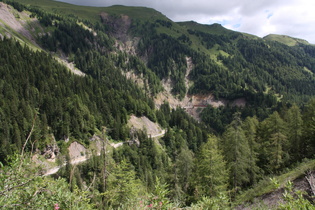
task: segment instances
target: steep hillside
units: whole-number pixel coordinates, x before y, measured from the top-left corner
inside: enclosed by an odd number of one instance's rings
[[[100,28],[116,38],[116,46],[127,54],[117,60],[119,65],[130,70],[143,71],[130,62],[129,56],[133,56],[132,61],[136,58],[137,62],[144,62],[145,66],[151,71],[148,85],[152,84],[153,72],[161,80],[170,81],[171,93],[182,100],[187,94],[212,94],[217,99],[233,100],[239,98],[245,98],[248,105],[252,104],[253,95],[260,94],[274,96],[279,100],[300,103],[307,101],[313,94],[314,80],[313,74],[315,59],[313,54],[314,46],[306,45],[303,41],[296,42],[300,45],[289,47],[278,42],[274,42],[275,38],[262,39],[257,37],[228,30],[218,24],[210,25],[203,25],[193,22],[174,23],[158,12],[148,8],[116,6],[105,8],[74,6],[67,4],[46,0],[42,1],[22,2],[38,6],[49,12],[54,11],[55,15],[65,13],[69,18],[77,18],[85,21],[87,25],[96,23],[95,27]],[[190,58],[194,68],[186,76],[187,63],[185,58]],[[75,53],[76,49],[70,50],[63,49],[65,54]],[[50,51],[56,51],[56,46],[46,45]],[[49,43],[58,37],[53,36],[43,42]],[[155,87],[153,91],[153,95],[161,91],[161,88]],[[189,86],[185,85],[185,79],[189,78]]]
[[[39,23],[36,19],[32,18],[30,18],[28,13],[26,12],[19,12],[17,11],[13,8],[1,2],[0,3],[0,24],[1,28],[0,29],[0,33],[2,36],[13,37],[22,42],[27,43],[36,49],[39,49],[38,44],[37,46],[36,39],[37,33],[43,32],[42,31],[42,29]]]
[[[76,18],[90,21],[94,23],[100,21],[100,14],[103,12],[107,13],[110,15],[119,15],[123,14],[128,16],[134,19],[143,20],[168,19],[159,12],[155,10],[150,8],[138,7],[128,7],[120,5],[113,6],[109,7],[91,7],[79,6],[61,2],[57,1],[47,0],[26,0],[24,1],[13,1],[18,2],[28,6],[33,6],[42,8],[46,11],[54,13],[59,15],[72,17]]]
[[[312,197],[314,194],[314,181],[315,176],[314,171],[314,160],[310,160],[299,164],[287,172],[279,176],[275,176],[271,178],[263,180],[257,184],[253,188],[246,191],[239,195],[237,199],[237,204],[242,203],[235,208],[238,209],[274,209],[279,208],[280,205],[284,209],[289,207],[285,205],[288,200],[301,199],[296,202],[303,202],[302,197],[306,198],[311,201],[313,201]]]
[[[0,193],[9,199],[0,199],[0,207],[15,208],[51,208],[53,203],[63,209],[75,208],[76,202],[63,201],[52,184],[54,179],[40,177],[39,172],[31,173],[24,164],[32,164],[30,157],[51,169],[46,175],[53,175],[63,187],[72,200],[84,199],[89,208],[119,209],[173,209],[177,208],[204,209],[211,206],[215,209],[225,209],[256,199],[248,195],[254,194],[259,201],[271,199],[266,195],[250,193],[259,191],[259,182],[263,184],[270,176],[287,179],[285,172],[294,168],[301,162],[311,163],[309,169],[314,170],[313,160],[305,160],[314,158],[315,80],[315,47],[294,38],[271,36],[264,39],[251,35],[228,30],[218,24],[204,25],[193,22],[175,23],[159,12],[149,8],[117,6],[102,8],[77,6],[48,0],[7,0],[0,3],[0,169],[5,171],[0,177]],[[312,198],[292,197],[287,196],[286,204],[312,206]],[[263,192],[270,193],[270,182]],[[274,199],[271,203],[278,203],[279,199]],[[49,201],[49,193],[54,200]],[[46,199],[36,199],[42,195]],[[48,199],[49,206],[43,202]]]

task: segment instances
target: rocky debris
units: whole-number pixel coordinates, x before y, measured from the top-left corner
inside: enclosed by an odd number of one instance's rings
[[[140,117],[140,118],[133,115],[130,118],[129,122],[128,120],[128,125],[133,128],[137,130],[143,130],[145,129],[149,137],[150,136],[155,136],[161,134],[163,131],[161,127],[156,123],[153,122],[146,117],[144,116]]]
[[[145,84],[145,80],[143,79],[143,75],[141,74],[142,75],[137,75],[133,72],[131,71],[127,71],[129,72],[122,72],[125,76],[127,79],[131,80],[136,84],[137,84],[138,87],[143,88],[144,88]],[[149,85],[147,81],[146,84],[147,85]]]
[[[56,157],[60,152],[60,150],[56,143],[55,144],[49,145],[47,145],[45,149],[41,152],[41,155],[45,157],[48,161],[55,162]]]
[[[94,134],[89,140],[92,141],[101,141],[102,139],[98,136]]]
[[[123,142],[118,142],[120,143],[111,143],[111,145],[112,147],[117,148],[123,145]]]
[[[47,147],[43,153],[41,154],[47,159],[54,160],[55,158],[55,154],[52,148],[53,147]]]
[[[104,139],[99,136],[94,134],[89,140],[95,143],[93,143],[94,147],[89,149],[92,149],[93,152],[96,152],[96,155],[100,155],[101,153],[102,148],[103,150],[104,144]],[[111,143],[110,145],[112,145]]]
[[[128,35],[128,31],[131,25],[131,19],[129,16],[125,15],[121,15],[118,17],[109,15],[108,13],[102,12],[100,15],[101,18],[103,22],[105,22],[108,26],[112,28],[113,34],[113,36],[124,43],[126,43],[129,39]]]
[[[221,98],[216,100],[213,94],[209,94],[201,95],[202,94],[190,95],[188,94],[188,90],[192,82],[189,79],[189,75],[192,70],[194,66],[191,57],[186,57],[187,67],[185,77],[185,84],[187,91],[185,97],[181,100],[172,95],[171,91],[174,85],[170,78],[164,79],[161,82],[163,86],[164,91],[158,94],[155,99],[155,104],[158,109],[166,100],[172,109],[176,109],[178,107],[185,109],[188,114],[192,116],[195,120],[200,121],[200,114],[204,108],[205,108],[209,105],[213,106],[213,107],[217,108],[221,106],[225,106],[228,104],[235,106],[243,107],[247,104],[245,98],[238,98],[233,101],[229,101]]]
[[[313,173],[309,171],[306,177],[306,179],[308,183],[310,186],[310,192],[312,193],[309,193],[313,196],[315,196],[315,175],[313,171]]]
[[[138,148],[140,145],[140,141],[138,139],[134,139],[134,140],[127,141],[124,143],[126,143],[130,146],[135,144]]]
[[[115,47],[121,51],[125,52],[131,55],[136,55],[136,47],[138,44],[140,40],[139,36],[132,39],[128,37],[125,37],[123,41],[125,42],[120,42],[116,40],[115,43]]]
[[[69,149],[68,147],[70,159],[71,161],[77,158],[79,158],[83,156],[86,156],[87,150],[83,145],[77,142],[72,142],[69,147]]]
[[[30,31],[33,28],[29,29],[27,29],[33,25],[40,25],[36,23],[38,22],[35,18],[31,19],[27,13],[23,12],[19,12],[15,11],[12,7],[1,2],[0,3],[0,19],[1,25],[5,27],[6,28],[10,28],[15,31],[22,35],[32,42],[35,46],[38,46],[35,41],[35,39],[32,35]]]
[[[60,57],[56,56],[55,55],[56,60],[60,63],[64,65],[66,67],[74,74],[80,76],[86,76],[86,74],[79,69],[74,66],[76,65],[72,62],[69,62],[67,57],[63,56]]]
[[[117,39],[115,42],[115,47],[121,51],[125,52],[131,55],[136,55],[136,49],[139,43],[140,39],[139,37],[132,37],[128,35],[128,32],[131,26],[132,22],[130,17],[126,15],[121,14],[120,17],[108,15],[110,14],[103,12],[100,15],[102,21],[106,23],[112,30],[112,35]]]
[[[69,137],[65,137],[64,140],[66,143],[69,142],[70,138],[69,140]]]

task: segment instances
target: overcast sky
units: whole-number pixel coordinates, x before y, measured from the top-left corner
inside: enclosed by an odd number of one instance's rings
[[[188,21],[192,20],[204,24],[219,23],[225,27],[233,30],[253,34],[262,37],[271,34],[281,34],[304,39],[315,45],[315,0],[88,0],[58,0],[61,1],[79,5],[98,6],[124,5],[129,6],[143,6],[153,8],[161,12],[173,21]]]

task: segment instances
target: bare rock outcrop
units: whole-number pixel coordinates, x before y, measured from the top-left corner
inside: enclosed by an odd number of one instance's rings
[[[86,155],[86,151],[87,151],[85,147],[81,144],[77,142],[72,142],[69,147],[68,149],[69,151],[70,160],[73,160],[77,158],[81,158],[81,157]]]
[[[60,148],[59,148],[55,139],[53,137],[53,141],[45,147],[45,149],[41,151],[41,155],[45,157],[45,159],[46,159],[51,162],[55,162],[56,158],[60,152]]]

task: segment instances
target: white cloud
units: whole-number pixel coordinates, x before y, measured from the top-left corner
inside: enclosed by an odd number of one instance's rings
[[[94,6],[109,6],[113,5],[140,6],[151,7],[161,12],[174,21],[186,21],[193,20],[200,23],[209,24],[216,22],[220,23],[230,29],[257,35],[261,37],[271,33],[287,35],[308,40],[310,42],[315,44],[315,11],[315,0],[261,0],[212,0],[96,0],[92,1],[80,0],[60,0],[62,1],[74,4]]]
[[[293,4],[284,5],[276,11],[271,19],[271,23],[275,28],[278,33],[290,35],[294,37],[302,38],[307,40],[315,44],[315,14],[313,10],[315,9],[315,1],[307,0],[301,0],[299,1],[295,1],[291,3]]]

